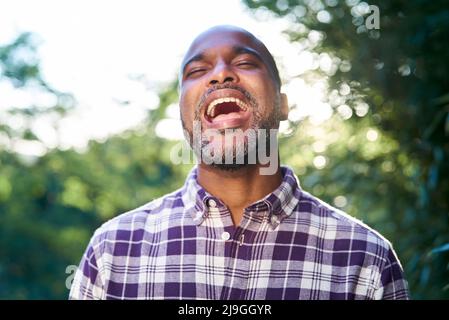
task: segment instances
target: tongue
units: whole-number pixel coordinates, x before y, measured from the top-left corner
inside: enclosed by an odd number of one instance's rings
[[[220,114],[213,118],[211,122],[224,120],[240,117],[239,112],[232,112],[230,113],[224,114]]]

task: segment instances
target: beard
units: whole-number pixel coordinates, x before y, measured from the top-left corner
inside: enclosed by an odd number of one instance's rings
[[[194,118],[194,123],[199,124],[199,130],[189,129],[181,116],[184,133],[198,159],[203,162],[221,170],[228,171],[235,171],[253,164],[257,164],[257,157],[260,146],[266,150],[270,150],[270,138],[273,133],[271,129],[278,129],[280,118],[280,95],[277,95],[273,108],[273,112],[264,116],[260,111],[259,105],[254,97],[246,90],[232,83],[226,83],[214,86],[207,91],[201,98],[195,109]],[[222,141],[217,151],[217,145],[212,143],[208,136],[204,136],[201,126],[201,108],[209,95],[216,90],[225,88],[234,89],[239,91],[244,94],[250,107],[251,114],[249,127],[242,136],[242,129],[236,129],[216,130],[214,134]],[[201,138],[197,136],[200,131]],[[230,139],[232,143],[227,143]]]

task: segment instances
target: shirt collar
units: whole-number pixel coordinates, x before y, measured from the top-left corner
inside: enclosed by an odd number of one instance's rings
[[[281,166],[281,171],[283,178],[281,183],[277,189],[260,200],[255,202],[245,209],[255,215],[259,214],[268,215],[267,216],[272,227],[275,228],[286,218],[292,214],[299,201],[301,191],[298,179],[291,168],[287,166]],[[211,208],[216,208],[221,209],[226,207],[222,201],[209,193],[203,188],[199,184],[197,180],[197,173],[198,169],[196,165],[188,175],[184,187],[183,201],[193,219],[198,226],[206,219],[210,212]]]

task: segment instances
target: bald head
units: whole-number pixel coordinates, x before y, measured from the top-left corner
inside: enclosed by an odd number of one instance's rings
[[[211,47],[218,46],[225,44],[229,39],[237,37],[240,41],[242,45],[240,46],[234,46],[236,50],[245,50],[254,55],[266,66],[276,87],[280,90],[281,83],[278,70],[275,62],[271,54],[263,43],[251,33],[244,29],[236,26],[228,25],[219,25],[206,30],[197,36],[191,44],[183,60],[181,67],[181,75],[185,68],[190,62],[195,61],[201,58],[203,52]]]

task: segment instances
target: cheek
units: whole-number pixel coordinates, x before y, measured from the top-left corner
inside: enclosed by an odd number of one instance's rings
[[[195,100],[192,95],[193,94],[182,94],[180,97],[180,103],[179,101],[181,118],[186,124],[186,125],[190,126],[192,125],[187,122],[191,123],[193,118],[195,106]]]
[[[180,116],[182,121],[187,125],[189,121],[189,116],[184,107],[183,108],[181,104],[180,109]]]
[[[186,108],[181,105],[180,108],[180,115],[182,123],[185,129],[192,131],[193,127],[193,112],[192,112]]]
[[[277,93],[274,87],[271,83],[267,83],[266,81],[261,81],[257,86],[256,90],[257,94],[255,97],[259,104],[260,111],[262,114],[271,113],[273,109],[275,106]]]
[[[260,103],[268,101],[274,97],[276,93],[275,87],[270,77],[265,71],[259,70],[260,71],[255,71],[241,76],[241,79],[248,91],[253,94],[255,98],[257,98]]]

